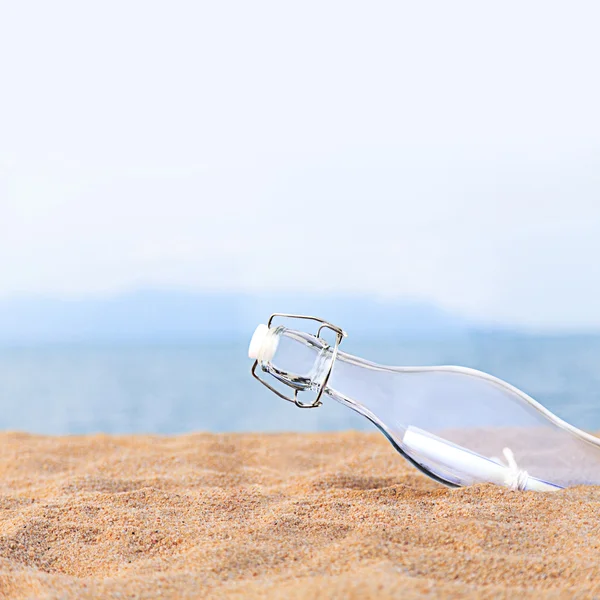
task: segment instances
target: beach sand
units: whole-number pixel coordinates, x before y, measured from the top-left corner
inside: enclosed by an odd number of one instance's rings
[[[351,432],[319,434],[197,434],[172,437],[148,436],[114,436],[48,437],[14,433],[0,434],[0,598],[256,598],[414,598],[423,596],[457,598],[571,598],[600,597],[600,487],[579,487],[551,494],[519,493],[489,485],[453,490],[434,483],[407,464],[380,434]]]

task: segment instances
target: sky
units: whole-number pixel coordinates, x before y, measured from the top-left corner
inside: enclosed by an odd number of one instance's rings
[[[358,293],[429,301],[470,317],[534,328],[600,328],[600,81],[598,74],[600,4],[593,2],[337,2],[202,2],[196,1],[0,2],[0,297],[25,294],[77,297],[148,287],[238,291],[293,290]]]

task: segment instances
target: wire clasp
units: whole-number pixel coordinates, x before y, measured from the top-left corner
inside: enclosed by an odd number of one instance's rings
[[[293,403],[300,408],[316,408],[322,405],[321,399],[332,372],[335,361],[337,357],[340,343],[347,335],[345,331],[323,319],[311,316],[280,313],[273,313],[270,317],[267,325],[270,330],[272,323],[275,318],[282,318],[301,319],[314,321],[320,324],[316,335],[325,345],[329,345],[327,341],[320,337],[321,332],[324,328],[333,331],[336,335],[336,341],[333,348],[331,362],[321,385],[317,396],[312,403],[302,403],[298,398],[298,394],[299,390],[295,389],[293,399],[280,392],[264,380],[260,378],[256,372],[259,362],[256,358],[251,370],[252,376],[278,396],[287,401]]]

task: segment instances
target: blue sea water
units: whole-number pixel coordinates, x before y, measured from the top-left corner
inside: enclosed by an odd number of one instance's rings
[[[247,357],[247,338],[234,341],[144,345],[83,345],[7,348],[0,350],[0,429],[56,434],[100,433],[175,433],[195,431],[316,431],[373,428],[366,420],[332,401],[315,410],[301,410],[275,396],[250,376],[251,361]],[[438,340],[403,341],[384,339],[346,340],[345,351],[382,363],[396,365],[457,364],[481,369],[500,377],[521,388],[561,417],[577,426],[590,430],[600,430],[600,336],[535,337],[515,335],[481,334]]]

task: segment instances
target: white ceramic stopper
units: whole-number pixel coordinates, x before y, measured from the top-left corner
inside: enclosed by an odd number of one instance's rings
[[[268,326],[264,324],[260,324],[256,329],[251,339],[248,352],[249,358],[261,361],[262,360],[269,360],[274,352],[273,344],[271,340],[273,336],[270,333]]]

